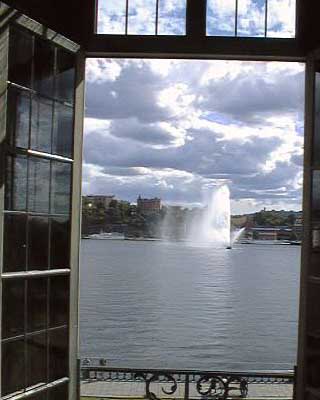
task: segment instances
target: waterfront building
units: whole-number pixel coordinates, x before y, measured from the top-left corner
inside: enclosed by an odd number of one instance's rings
[[[85,0],[8,0],[0,3],[0,125],[1,155],[0,182],[1,344],[0,360],[1,378],[1,399],[74,400],[79,398],[78,343],[78,305],[82,143],[84,108],[85,59],[92,57],[127,57],[255,60],[264,61],[297,61],[306,64],[304,172],[303,237],[299,332],[295,399],[300,400],[320,400],[320,317],[318,304],[320,300],[319,238],[320,233],[320,122],[318,115],[320,104],[320,26],[317,0],[296,1],[296,36],[288,38],[269,36],[267,11],[261,37],[243,35],[238,29],[238,6],[230,20],[234,21],[234,27],[228,33],[222,29],[214,36],[211,25],[212,15],[207,13],[206,0],[185,0],[185,18],[181,18],[179,29],[168,35],[159,35],[157,11],[153,34],[148,36],[128,34],[128,6],[123,17],[123,31],[116,35],[101,33],[97,26],[97,2]],[[266,10],[271,0],[265,2]]]
[[[161,199],[157,198],[153,198],[149,199],[147,198],[143,198],[139,195],[137,199],[137,210],[142,214],[149,215],[147,214],[159,213],[161,209]]]

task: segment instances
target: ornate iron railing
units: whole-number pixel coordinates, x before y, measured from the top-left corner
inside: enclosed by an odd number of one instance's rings
[[[148,369],[112,368],[106,366],[102,358],[95,366],[87,359],[81,361],[80,376],[82,383],[99,382],[132,382],[143,386],[143,397],[152,400],[158,400],[165,397],[183,398],[185,400],[189,400],[195,398],[220,400],[248,398],[249,388],[255,385],[286,385],[291,388],[291,394],[288,396],[281,396],[279,397],[292,398],[295,376],[294,371],[273,371],[239,372],[211,371],[190,370]]]

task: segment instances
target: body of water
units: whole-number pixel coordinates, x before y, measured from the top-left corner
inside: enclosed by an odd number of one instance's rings
[[[231,250],[189,245],[184,243],[146,242],[114,240],[82,240],[80,320],[81,357],[107,358],[109,366],[145,368],[184,368],[216,370],[292,369],[296,359],[300,253],[300,246],[262,245],[238,245]]]

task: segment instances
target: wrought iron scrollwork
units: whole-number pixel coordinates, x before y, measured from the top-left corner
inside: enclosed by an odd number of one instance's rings
[[[150,400],[160,400],[157,396],[151,389],[152,382],[153,383],[158,382],[162,385],[168,383],[172,383],[171,387],[168,391],[163,387],[161,387],[162,392],[167,395],[171,395],[175,393],[178,388],[178,385],[176,380],[173,376],[173,375],[165,373],[157,373],[149,375],[147,374],[137,373],[139,374],[135,374],[135,378],[141,378],[145,381],[146,385],[146,392],[145,397]]]
[[[217,375],[204,375],[199,378],[196,384],[197,391],[201,396],[219,400],[223,400],[227,399],[231,392],[238,391],[238,397],[242,398],[246,398],[248,393],[248,381],[241,377],[221,377]]]

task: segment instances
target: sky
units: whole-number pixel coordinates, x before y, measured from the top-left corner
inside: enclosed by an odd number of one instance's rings
[[[238,36],[264,36],[265,30],[266,1],[267,1],[267,37],[293,37],[295,33],[295,0],[242,0],[238,0]],[[207,35],[234,35],[235,27],[236,0],[207,0]],[[128,34],[155,34],[156,7],[156,0],[128,0]],[[185,35],[186,0],[159,0],[159,19],[158,34],[174,35]],[[124,34],[125,28],[126,0],[98,0],[98,33]]]
[[[233,215],[258,211],[263,208],[301,210],[303,141],[304,65],[296,63],[219,61],[92,59],[87,62],[86,77],[86,108],[83,177],[83,194],[112,194],[121,199],[135,202],[138,195],[145,197],[160,197],[165,204],[177,204],[191,207],[201,205],[204,191],[227,183],[231,192],[231,202]],[[239,0],[239,6],[250,1],[258,4],[260,0]],[[137,0],[137,4],[146,0]]]

